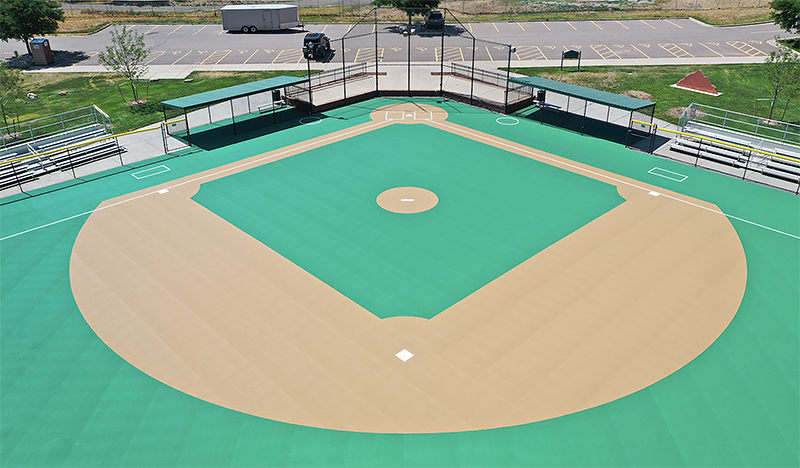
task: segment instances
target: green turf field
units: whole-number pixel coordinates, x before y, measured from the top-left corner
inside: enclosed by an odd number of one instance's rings
[[[162,160],[172,171],[139,181],[126,171],[12,203],[4,199],[0,214],[0,466],[46,466],[516,466],[799,466],[800,454],[800,197],[633,151],[614,144],[526,121],[514,126],[498,126],[495,114],[453,103],[442,103],[454,122],[717,204],[730,216],[747,253],[748,285],[742,304],[732,323],[714,344],[690,364],[652,386],[608,404],[552,420],[508,428],[461,433],[409,435],[350,433],[296,426],[237,413],[188,396],[145,375],[116,355],[96,336],[83,319],[70,293],[69,264],[71,249],[86,214],[22,234],[18,233],[90,211],[104,200],[247,157],[367,121],[371,108],[398,101],[384,98],[329,112],[330,117],[311,127],[298,126],[221,148]],[[655,166],[689,176],[681,184],[647,173]]]
[[[400,316],[431,318],[623,201],[614,186],[427,126],[394,125],[204,184],[194,199],[381,318]],[[404,186],[423,187],[436,193],[440,202],[430,211],[410,215],[389,212],[379,207],[375,198],[386,189]],[[425,142],[408,148],[409,141]]]

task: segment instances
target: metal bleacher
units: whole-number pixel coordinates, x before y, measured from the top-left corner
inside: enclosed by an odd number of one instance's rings
[[[736,129],[726,128],[699,120],[686,119],[682,123],[682,131],[676,135],[670,143],[670,149],[715,163],[739,169],[745,174],[749,171],[754,171],[768,177],[778,179],[800,185],[800,145],[786,140],[780,141]]]
[[[88,163],[120,154],[125,150],[112,135],[110,119],[96,107],[87,108],[20,124],[15,126],[16,133],[9,132],[7,127],[3,129],[4,136],[12,134],[14,138],[4,138],[4,143],[0,151],[0,190],[33,181],[44,175],[60,171],[69,171]]]

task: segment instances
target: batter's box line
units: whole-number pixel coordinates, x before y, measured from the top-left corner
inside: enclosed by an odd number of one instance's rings
[[[403,111],[386,111],[386,113],[385,120],[389,121],[396,120],[404,120],[405,112]]]
[[[414,114],[414,120],[419,120],[428,121],[433,120],[433,115],[432,111],[415,111]]]
[[[664,178],[678,182],[682,182],[686,180],[688,176],[661,168],[655,167],[648,171],[648,173]]]

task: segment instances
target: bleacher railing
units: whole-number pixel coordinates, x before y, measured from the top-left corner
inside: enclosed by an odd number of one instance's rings
[[[686,125],[694,121],[724,129],[728,129],[747,134],[758,138],[762,138],[795,145],[800,144],[800,126],[793,124],[718,108],[700,104],[693,103],[685,109],[680,118],[679,123],[681,129],[685,129]]]
[[[82,128],[100,126],[108,133],[112,133],[112,122],[108,115],[96,106],[87,107],[12,125],[0,128],[0,141],[3,149],[39,140]]]

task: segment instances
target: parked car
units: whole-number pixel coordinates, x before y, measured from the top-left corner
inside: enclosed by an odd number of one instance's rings
[[[445,23],[444,14],[440,11],[430,11],[425,18],[425,24],[426,28],[443,28]]]
[[[303,53],[305,58],[312,59],[325,58],[331,49],[329,38],[323,33],[307,33],[303,41]]]

